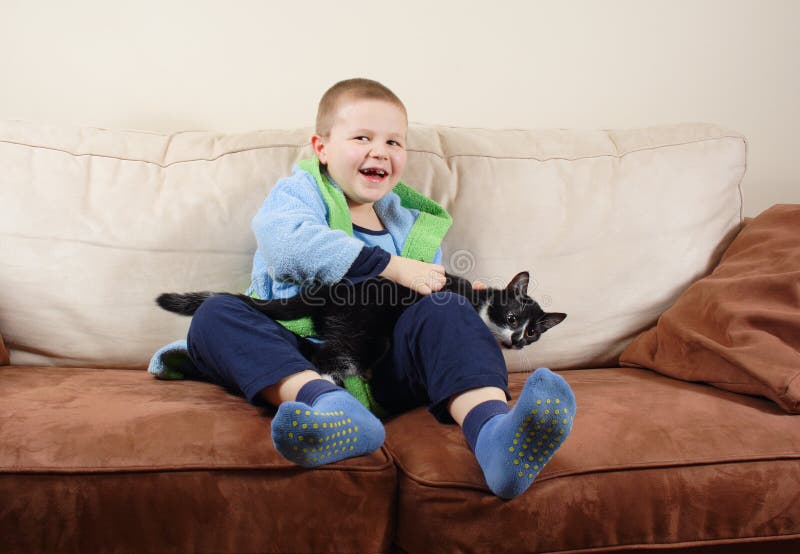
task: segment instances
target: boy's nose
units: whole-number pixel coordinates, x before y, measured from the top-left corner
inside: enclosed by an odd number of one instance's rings
[[[385,148],[384,149],[381,145],[377,145],[372,147],[371,154],[372,156],[378,158],[386,158],[387,156]]]

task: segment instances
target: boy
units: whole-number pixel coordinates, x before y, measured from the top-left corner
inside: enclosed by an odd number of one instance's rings
[[[508,407],[507,372],[498,344],[470,305],[450,293],[438,292],[444,283],[440,244],[451,220],[436,204],[398,183],[406,162],[407,114],[402,102],[384,85],[365,79],[352,79],[335,84],[321,99],[312,145],[316,158],[301,162],[290,177],[279,181],[252,222],[258,245],[249,294],[264,299],[294,296],[304,282],[332,283],[345,279],[355,283],[379,275],[427,295],[405,311],[395,327],[393,346],[374,371],[370,384],[375,401],[392,414],[425,404],[439,421],[460,424],[494,494],[511,499],[524,491],[568,435],[575,412],[574,396],[563,378],[542,367],[529,377],[513,410]],[[193,316],[187,342],[190,359],[205,377],[243,392],[251,402],[266,401],[278,409],[272,423],[272,439],[278,451],[288,459],[308,468],[374,452],[386,438],[381,421],[346,391],[321,377],[298,349],[302,338],[232,296],[213,296]]]

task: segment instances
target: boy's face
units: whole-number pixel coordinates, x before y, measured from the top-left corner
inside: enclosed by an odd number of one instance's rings
[[[350,206],[371,205],[389,192],[400,180],[406,161],[406,143],[407,123],[405,110],[385,100],[343,100],[335,115],[328,137],[312,136],[312,145],[321,163],[325,164],[330,175],[342,189]]]

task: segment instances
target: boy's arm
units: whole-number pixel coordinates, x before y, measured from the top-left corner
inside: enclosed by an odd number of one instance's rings
[[[316,184],[307,181],[303,174],[297,174],[281,180],[270,193],[253,220],[252,226],[259,249],[267,263],[267,271],[274,280],[298,283],[319,282],[329,284],[337,282],[346,276],[351,269],[381,269],[378,260],[366,249],[361,241],[342,231],[330,229],[326,220],[326,207],[316,190]]]
[[[432,264],[398,256],[391,256],[389,263],[380,275],[409,288],[421,294],[427,294],[441,290],[446,281],[445,272],[443,265]]]

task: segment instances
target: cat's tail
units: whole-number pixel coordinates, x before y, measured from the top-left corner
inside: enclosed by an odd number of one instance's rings
[[[193,315],[204,301],[213,296],[221,294],[237,297],[264,314],[276,320],[292,320],[311,315],[314,306],[300,295],[286,299],[262,300],[241,294],[218,293],[205,291],[181,294],[177,293],[163,293],[157,297],[156,302],[162,309],[187,316]]]
[[[188,316],[193,315],[195,312],[204,301],[216,293],[205,291],[203,292],[197,292],[181,294],[179,293],[163,293],[156,298],[156,303],[165,310]]]

